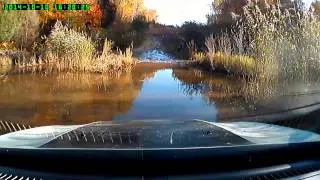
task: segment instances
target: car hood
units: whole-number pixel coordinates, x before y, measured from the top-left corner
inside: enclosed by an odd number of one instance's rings
[[[22,130],[6,134],[0,136],[0,148],[63,148],[106,149],[157,149],[180,148],[217,147],[238,146],[258,144],[285,144],[311,142],[320,141],[320,135],[311,132],[262,123],[244,122],[220,123],[216,123],[199,120],[173,121],[161,120],[145,120],[143,121],[136,121],[120,123],[114,122],[97,122],[81,125],[66,125],[46,126]]]

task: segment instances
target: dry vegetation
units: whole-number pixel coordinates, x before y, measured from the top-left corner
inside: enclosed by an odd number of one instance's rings
[[[50,35],[47,40],[46,45],[46,51],[45,62],[56,66],[60,70],[82,71],[99,72],[106,72],[112,70],[118,70],[130,68],[134,63],[132,56],[132,48],[127,48],[125,52],[118,50],[117,54],[111,51],[112,46],[112,42],[106,39],[104,44],[103,53],[99,56],[95,54],[95,48],[94,44],[91,39],[84,34],[68,28],[62,25],[61,22],[57,22],[54,27]]]
[[[261,78],[265,80],[301,80],[305,81],[314,80],[315,77],[319,77],[320,67],[320,22],[309,13],[301,14],[297,12],[292,13],[287,11],[281,12],[275,7],[271,8],[266,12],[262,13],[258,7],[256,6],[245,9],[245,17],[236,25],[231,33],[225,33],[215,38],[212,36],[206,38],[206,42],[207,52],[193,52],[193,59],[195,63],[208,67],[214,70],[222,70],[227,72],[233,74],[251,77],[255,79]]]

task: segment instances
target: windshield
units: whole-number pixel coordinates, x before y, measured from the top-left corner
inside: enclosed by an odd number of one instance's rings
[[[320,126],[317,120],[320,98],[320,1],[316,0],[187,0],[8,0],[0,0],[0,147],[27,148],[138,148],[173,148],[237,146],[259,144],[278,144],[312,142],[320,140]],[[100,144],[88,144],[89,138],[92,143],[99,140]]]

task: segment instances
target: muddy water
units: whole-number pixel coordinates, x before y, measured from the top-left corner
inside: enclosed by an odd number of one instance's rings
[[[208,74],[200,70],[175,66],[171,64],[161,64],[140,63],[130,72],[113,75],[107,75],[84,73],[70,73],[24,72],[14,71],[0,77],[0,121],[29,126],[35,126],[69,124],[81,124],[99,121],[118,121],[160,119],[176,120],[187,119],[200,119],[210,121],[226,121],[230,118],[258,113],[259,107],[264,110],[269,109],[273,110],[279,108],[267,103],[256,105],[255,100],[262,96],[265,100],[267,94],[262,91],[252,92],[252,87],[242,80],[224,76]],[[316,97],[309,97],[310,101],[316,101]],[[283,104],[288,105],[284,100],[280,100]],[[298,98],[295,102],[302,102]]]
[[[219,106],[212,100],[207,99],[211,95],[205,91],[196,88],[204,86],[206,82],[201,80],[204,77],[198,78],[194,77],[194,74],[199,72],[193,69],[186,69],[178,67],[172,67],[168,64],[158,65],[140,64],[131,72],[111,76],[98,74],[78,73],[48,73],[12,72],[0,78],[0,119],[4,121],[35,126],[59,124],[79,124],[88,123],[96,121],[122,121],[140,119],[202,119],[210,121],[215,121],[219,116]],[[195,82],[199,87],[196,86],[192,87]]]

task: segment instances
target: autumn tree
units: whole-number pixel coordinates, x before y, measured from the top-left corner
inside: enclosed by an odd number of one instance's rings
[[[156,10],[148,9],[146,9],[142,11],[141,14],[144,18],[146,22],[152,22],[154,23],[157,19],[157,14]]]
[[[111,0],[99,0],[99,2],[100,8],[102,12],[101,27],[106,28],[110,26],[115,20],[117,8],[115,3]]]
[[[207,15],[207,20],[208,24],[217,23],[223,23],[230,24],[234,22],[237,18],[241,17],[244,13],[244,8],[248,6],[258,6],[261,11],[261,12],[265,12],[272,6],[276,6],[280,8],[282,10],[287,9],[291,9],[299,11],[299,12],[303,10],[304,6],[303,2],[300,0],[293,0],[295,1],[287,0],[214,0],[211,6],[211,13]]]
[[[89,24],[94,27],[99,27],[101,23],[102,14],[101,9],[97,1],[98,0],[35,0],[37,4],[38,3],[60,4],[69,4],[73,3],[84,4],[89,4],[90,6],[90,10],[86,11],[56,11],[52,10],[46,11],[39,11],[41,19],[42,24],[45,24],[51,21],[56,21],[58,20],[67,22],[71,25],[75,27],[84,27],[88,24]]]

